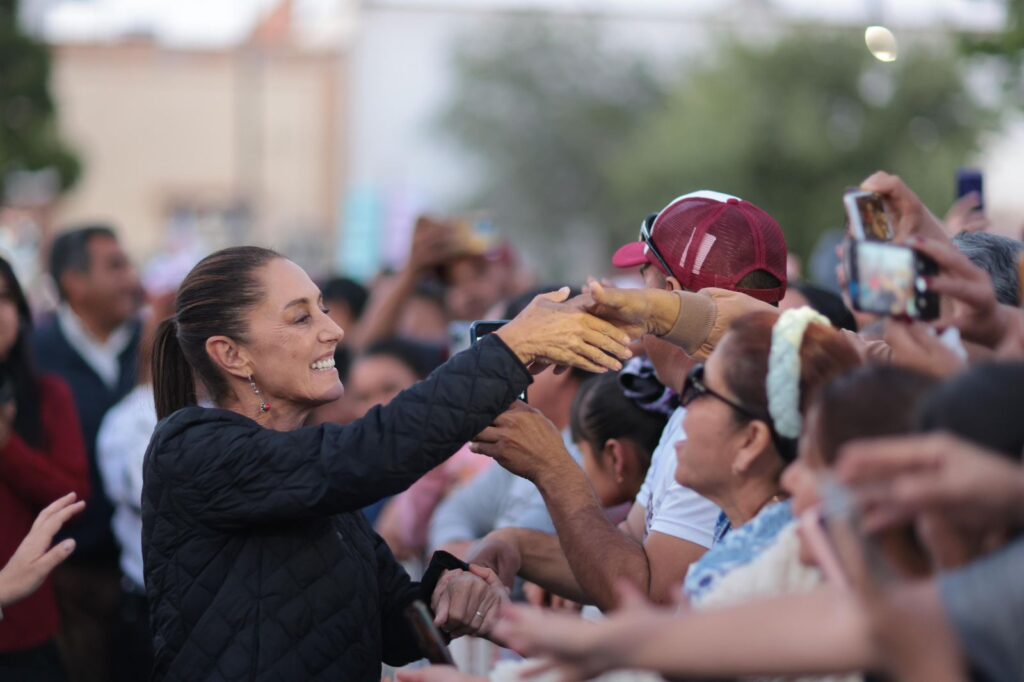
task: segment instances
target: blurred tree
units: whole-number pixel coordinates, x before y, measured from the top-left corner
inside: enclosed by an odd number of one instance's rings
[[[841,193],[878,168],[901,175],[940,214],[951,203],[954,171],[975,149],[979,134],[996,120],[993,114],[974,103],[965,90],[960,68],[950,51],[911,42],[895,63],[880,63],[869,56],[859,34],[816,30],[797,30],[771,45],[753,45],[726,38],[706,64],[692,69],[662,108],[656,109],[610,166],[613,205],[627,217],[658,209],[675,195],[702,187],[734,193],[765,208],[781,223],[791,249],[805,258],[824,229],[843,225]]]
[[[440,121],[443,129],[480,163],[481,171],[477,186],[469,189],[466,206],[483,208],[493,215],[501,231],[534,255],[541,268],[561,279],[586,276],[607,253],[612,226],[608,218],[611,208],[606,164],[620,153],[623,140],[632,135],[643,117],[663,100],[661,87],[644,61],[606,46],[597,23],[548,23],[531,16],[511,18],[465,37],[455,55],[456,90]],[[632,217],[628,223],[638,228],[640,217]]]
[[[1019,106],[1024,100],[1024,0],[1005,0],[1006,10],[1006,23],[1002,31],[990,36],[965,35],[961,39],[961,46],[966,54],[975,57],[990,57],[1002,62],[1006,67],[1004,78],[1004,84],[1011,103]]]
[[[21,32],[17,19],[17,3],[13,0],[0,0],[0,102],[0,203],[5,197],[5,182],[13,171],[31,171],[52,168],[57,172],[62,190],[69,188],[77,179],[80,173],[80,165],[77,158],[60,137],[57,127],[55,106],[49,89],[50,59],[47,46]]]
[[[504,32],[497,39],[470,41],[456,54],[456,93],[442,121],[458,142],[481,161],[480,185],[469,201],[489,209],[554,272],[580,277],[579,260],[588,268],[603,268],[612,246],[635,238],[640,219],[682,193],[706,187],[732,193],[761,205],[780,221],[792,249],[806,258],[821,232],[843,224],[842,192],[879,168],[901,174],[936,211],[943,212],[952,200],[953,172],[975,149],[979,133],[995,121],[994,115],[973,102],[964,88],[961,70],[952,51],[916,43],[905,44],[898,62],[885,64],[870,58],[859,32],[795,29],[773,42],[744,42],[725,36],[716,41],[718,48],[704,60],[689,59],[677,84],[659,83],[642,61],[602,49],[596,25],[576,35],[534,20]],[[579,233],[589,237],[591,253],[582,248]]]

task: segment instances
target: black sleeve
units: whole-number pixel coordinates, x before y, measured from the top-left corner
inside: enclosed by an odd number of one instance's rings
[[[420,598],[420,584],[412,581],[404,569],[394,558],[387,544],[378,535],[376,550],[378,566],[378,584],[380,592],[383,661],[389,665],[397,667],[425,657],[418,645],[414,632],[405,615],[406,608],[415,600]]]
[[[386,496],[398,494],[493,422],[516,398],[531,381],[530,373],[498,336],[489,335],[476,346],[452,358],[423,381],[398,395],[388,406],[374,408],[365,417],[347,426],[325,425],[283,432],[266,429],[234,414],[233,419],[161,435],[159,428],[150,451],[158,453],[151,462],[167,480],[177,506],[200,523],[229,530],[257,523],[300,519],[357,510]],[[174,443],[160,443],[166,439],[179,439]]]

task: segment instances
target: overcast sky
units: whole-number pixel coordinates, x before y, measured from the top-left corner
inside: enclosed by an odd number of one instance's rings
[[[202,47],[231,44],[246,34],[256,20],[280,0],[23,0],[34,8],[47,38],[56,41],[111,40],[127,33],[147,33],[170,45]],[[881,20],[895,28],[951,25],[972,29],[992,29],[1003,25],[1003,0],[814,0],[771,0],[771,4],[795,18],[858,23],[874,23]],[[557,11],[577,11],[692,16],[712,15],[731,4],[723,0],[365,0],[364,5],[381,6],[461,8],[469,12],[529,7]],[[300,19],[309,22],[323,22],[352,4],[354,0],[294,0]]]

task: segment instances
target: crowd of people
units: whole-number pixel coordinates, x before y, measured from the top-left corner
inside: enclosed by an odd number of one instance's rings
[[[1020,241],[986,232],[977,216],[939,220],[898,177],[879,172],[860,183],[884,202],[897,242],[936,267],[921,286],[941,298],[940,316],[929,321],[855,311],[849,297],[792,278],[784,230],[764,209],[733,196],[706,190],[683,194],[642,222],[639,238],[616,251],[611,264],[635,286],[600,280],[539,286],[511,247],[475,234],[471,220],[419,218],[406,265],[365,285],[337,276],[316,284],[303,269],[275,251],[253,246],[226,248],[198,262],[174,290],[145,291],[114,230],[100,224],[62,231],[49,248],[48,266],[61,301],[55,311],[33,311],[11,265],[0,265],[0,680],[380,680],[381,664],[402,667],[430,655],[407,610],[421,600],[445,642],[468,635],[495,643],[490,680],[786,679],[1024,680],[1024,591],[1015,571],[1024,570],[1024,316]],[[481,680],[452,666],[415,664],[397,673],[410,682]],[[469,339],[473,320],[508,320],[491,335]]]

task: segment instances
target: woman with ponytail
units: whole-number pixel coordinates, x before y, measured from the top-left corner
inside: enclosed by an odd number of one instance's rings
[[[420,598],[435,607],[435,622],[454,635],[489,632],[508,593],[491,573],[442,555],[434,557],[421,584],[413,583],[358,510],[404,488],[446,459],[504,412],[531,380],[527,366],[536,361],[576,366],[592,371],[617,370],[628,355],[626,333],[566,304],[567,290],[540,296],[512,322],[439,368],[431,376],[349,425],[304,426],[314,408],[339,398],[343,390],[332,358],[344,332],[328,317],[319,291],[301,268],[271,250],[239,246],[208,256],[193,269],[179,288],[175,315],[159,328],[154,348],[153,376],[158,425],[145,457],[142,509],[144,570],[155,646],[154,680],[379,680],[381,660],[396,666],[422,657],[403,612]],[[200,396],[213,407],[197,407]]]

